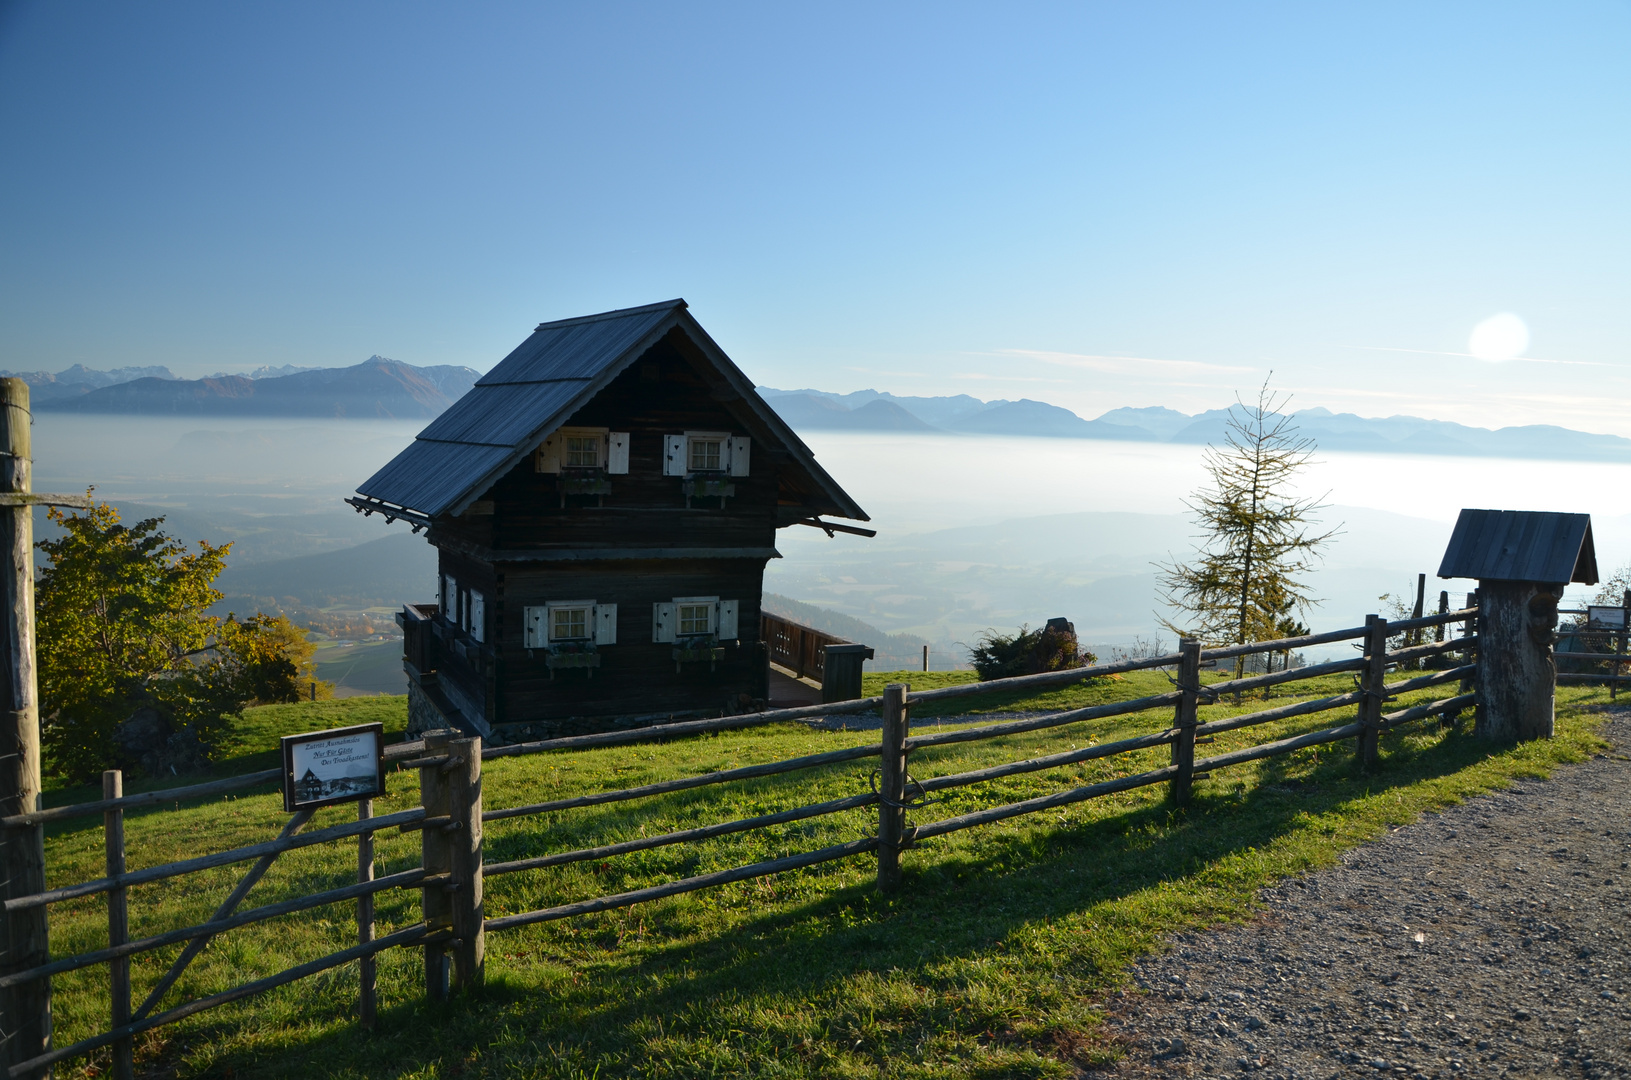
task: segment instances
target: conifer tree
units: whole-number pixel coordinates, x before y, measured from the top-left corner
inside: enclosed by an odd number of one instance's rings
[[[1157,564],[1164,603],[1185,615],[1182,622],[1162,617],[1163,626],[1182,637],[1193,637],[1212,647],[1276,639],[1285,628],[1299,626],[1293,615],[1304,615],[1315,601],[1303,580],[1336,530],[1319,531],[1312,518],[1323,506],[1319,500],[1295,496],[1292,481],[1312,460],[1314,441],[1299,434],[1292,415],[1284,411],[1290,399],[1271,393],[1266,379],[1253,405],[1239,401],[1229,410],[1224,446],[1209,446],[1203,460],[1210,481],[1186,503],[1200,532],[1196,549],[1189,560]],[[1236,663],[1236,678],[1244,672],[1244,659]]]

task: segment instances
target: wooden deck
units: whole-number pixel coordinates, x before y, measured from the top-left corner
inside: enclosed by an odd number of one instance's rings
[[[822,703],[821,685],[813,680],[796,678],[792,671],[775,664],[770,664],[768,708],[785,708]]]

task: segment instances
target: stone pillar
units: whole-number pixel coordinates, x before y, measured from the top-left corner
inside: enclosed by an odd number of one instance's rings
[[[1475,732],[1480,738],[1503,742],[1550,738],[1554,733],[1555,671],[1554,644],[1556,640],[1557,608],[1565,587],[1561,584],[1480,580],[1479,589],[1477,692],[1479,696]]]

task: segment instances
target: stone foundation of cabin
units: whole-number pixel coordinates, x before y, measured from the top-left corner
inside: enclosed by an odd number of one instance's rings
[[[408,682],[408,720],[406,736],[409,740],[421,738],[427,731],[456,727],[451,721],[443,716],[441,712],[421,688],[416,681],[410,678]]]

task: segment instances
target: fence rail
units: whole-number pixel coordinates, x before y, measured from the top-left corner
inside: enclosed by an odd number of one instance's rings
[[[125,888],[259,858],[395,826],[417,823],[425,819],[425,810],[421,807],[363,821],[332,826],[312,833],[294,834],[257,844],[130,872],[4,901],[4,911],[9,912],[96,894],[116,888]]]
[[[1620,683],[1631,682],[1631,674],[1625,671],[1631,659],[1627,654],[1631,640],[1631,590],[1625,590],[1617,621],[1605,618],[1603,622],[1594,622],[1598,616],[1617,610],[1606,604],[1560,613],[1583,617],[1585,621],[1579,622],[1559,634],[1559,645],[1571,639],[1585,646],[1611,647],[1614,652],[1560,651],[1555,654],[1558,667],[1557,682],[1565,684],[1601,682],[1608,684],[1611,701],[1616,700]],[[1582,664],[1588,665],[1607,664],[1606,670],[1562,670],[1565,665],[1573,669]]]
[[[1186,802],[1194,778],[1308,747],[1352,739],[1362,764],[1374,763],[1379,732],[1469,707],[1474,695],[1463,693],[1384,714],[1389,698],[1472,677],[1478,640],[1474,635],[1388,650],[1389,636],[1472,619],[1475,608],[1391,624],[1373,616],[1364,627],[1210,650],[1186,641],[1178,653],[1058,672],[915,692],[897,684],[881,697],[483,749],[479,741],[438,733],[389,749],[395,764],[420,770],[421,806],[375,818],[363,803],[358,820],[304,833],[299,813],[274,840],[132,871],[110,855],[107,876],[5,901],[7,913],[104,893],[110,896],[110,945],[0,977],[0,990],[107,963],[114,988],[110,1030],[11,1067],[11,1077],[36,1076],[50,1064],[103,1047],[115,1046],[115,1074],[124,1076],[124,1050],[136,1034],[355,960],[365,961],[359,994],[364,1022],[373,1016],[372,956],[399,945],[424,948],[427,995],[481,982],[485,935],[608,910],[875,853],[880,888],[898,887],[903,853],[936,837],[1134,789],[1168,783],[1173,800]],[[880,741],[839,750],[511,807],[482,809],[480,771],[483,760],[652,742],[790,721],[875,711],[884,719]],[[481,852],[485,824],[602,806],[714,786],[871,761],[879,762],[868,790],[826,801],[644,837],[488,863]],[[876,835],[608,895],[490,917],[484,912],[483,878],[544,869],[732,835],[876,807]],[[221,933],[328,904],[358,903],[359,943],[260,980],[158,1012],[151,1012],[203,942]],[[996,693],[1023,694],[1117,674],[1164,668],[1175,686],[1168,692],[1025,718],[911,735],[909,717],[912,707]],[[131,887],[258,859],[211,919],[132,941],[117,939],[113,904]],[[1001,746],[1007,737],[1146,712],[1159,718],[1155,729],[1105,743],[919,779],[907,769],[912,754],[983,740]],[[931,793],[1166,748],[1171,763],[1028,799],[919,824],[907,822]],[[359,881],[240,912],[235,906],[269,864],[284,852],[354,838],[359,844]],[[1353,658],[1205,685],[1200,672],[1207,661],[1358,639],[1364,652]],[[277,771],[16,816],[29,824],[103,812],[109,826],[125,811],[240,790],[277,779]],[[1356,690],[1201,722],[1198,709],[1235,694],[1353,672]],[[1329,727],[1197,759],[1196,742],[1216,734],[1351,707],[1351,717]],[[131,956],[185,942],[189,947],[134,1015],[119,994],[117,966]],[[420,866],[374,879],[371,838],[387,827],[420,832]],[[374,937],[371,899],[386,890],[419,888],[423,921]],[[1454,653],[1460,656],[1450,667],[1387,682],[1386,672]]]

